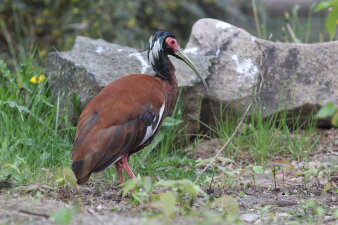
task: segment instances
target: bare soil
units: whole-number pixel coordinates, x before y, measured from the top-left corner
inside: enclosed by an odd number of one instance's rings
[[[211,184],[204,188],[211,198],[223,195],[230,195],[236,199],[240,206],[240,219],[246,224],[338,224],[338,220],[333,217],[334,211],[338,209],[338,202],[337,187],[325,190],[326,185],[330,182],[338,186],[338,129],[322,131],[322,136],[318,149],[305,161],[298,162],[294,161],[289,163],[279,161],[271,164],[281,166],[275,172],[275,176],[267,171],[263,174],[255,177],[248,171],[240,175],[240,179],[230,185],[223,182],[228,178],[223,175],[216,176]],[[144,206],[133,206],[129,204],[128,197],[123,198],[118,193],[119,189],[95,182],[75,190],[66,191],[39,184],[23,187],[12,187],[3,180],[0,191],[0,224],[35,224],[39,225],[58,224],[51,215],[61,209],[68,209],[73,212],[70,224],[164,224],[203,224],[203,219],[195,218],[180,217],[170,222],[145,216]],[[324,209],[324,215],[320,217],[316,216],[316,208],[307,206],[305,202],[312,199],[316,206]],[[300,175],[305,171],[309,171],[312,167],[321,171],[316,175]],[[237,169],[235,165],[230,163],[224,166],[230,169]],[[205,157],[205,151],[201,151],[203,155],[194,155],[194,157]],[[211,143],[215,146],[216,141]]]

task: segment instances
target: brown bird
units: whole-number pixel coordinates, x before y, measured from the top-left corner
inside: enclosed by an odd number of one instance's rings
[[[205,86],[207,89],[207,86],[200,73],[187,56],[182,52],[176,39],[172,33],[165,31],[158,31],[151,36],[149,42],[148,58],[155,72],[154,76],[142,74],[132,74],[121,77],[108,85],[87,104],[79,119],[76,135],[73,147],[72,162],[72,169],[76,176],[78,184],[84,184],[89,178],[92,172],[100,172],[115,162],[118,173],[120,183],[124,183],[123,172],[124,168],[131,178],[136,178],[128,164],[128,160],[131,154],[135,153],[142,149],[149,144],[159,129],[165,117],[170,116],[175,105],[178,91],[178,84],[174,73],[175,69],[167,55],[172,55],[183,61],[192,68]]]

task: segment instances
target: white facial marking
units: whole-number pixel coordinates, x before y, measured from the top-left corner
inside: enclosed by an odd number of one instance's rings
[[[149,55],[149,61],[153,66],[154,64],[154,60],[152,52],[150,50]]]
[[[156,64],[155,63],[155,60],[158,60],[159,56],[159,51],[161,50],[161,46],[160,41],[161,40],[157,39],[154,44],[152,49],[150,50],[149,55],[149,60],[152,65]]]
[[[147,127],[146,133],[143,139],[139,145],[142,145],[143,144],[154,134],[158,127],[160,122],[162,119],[163,114],[165,107],[165,102],[161,107],[159,111],[159,113],[157,123],[154,129],[153,130],[153,126],[151,125]]]

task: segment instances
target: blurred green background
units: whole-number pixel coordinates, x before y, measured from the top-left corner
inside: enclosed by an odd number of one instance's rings
[[[49,51],[63,51],[71,48],[77,35],[87,36],[93,38],[101,38],[110,42],[140,48],[146,48],[147,41],[150,34],[159,29],[166,29],[175,33],[183,46],[188,40],[192,25],[200,18],[210,17],[226,21],[243,28],[255,35],[268,39],[273,33],[272,40],[277,40],[293,42],[297,41],[309,42],[320,41],[326,38],[318,36],[324,31],[323,25],[324,17],[316,12],[316,19],[312,20],[315,0],[310,0],[306,7],[302,5],[303,0],[296,0],[292,6],[284,6],[290,4],[289,0],[281,1],[284,5],[276,5],[275,0],[184,0],[180,1],[162,0],[140,0],[136,1],[112,0],[0,0],[0,58],[10,62],[31,56],[33,51],[37,51],[41,58],[45,57]],[[290,33],[290,27],[297,40]],[[253,18],[256,14],[258,21]],[[300,6],[295,3],[301,2]],[[289,24],[289,28],[285,25]]]
[[[102,38],[110,42],[141,48],[144,48],[150,34],[159,29],[166,29],[176,33],[179,39],[187,39],[191,30],[192,25],[198,18],[211,17],[226,20],[226,12],[227,0],[197,0],[175,1],[143,0],[136,1],[114,0],[107,1],[103,0],[28,0],[0,0],[0,21],[1,25],[0,40],[1,52],[10,52],[13,50],[17,52],[22,48],[28,50],[32,50],[37,47],[40,49],[40,55],[45,56],[47,52],[54,49],[59,50],[69,49],[73,44],[74,40],[77,35],[81,35],[96,38]]]

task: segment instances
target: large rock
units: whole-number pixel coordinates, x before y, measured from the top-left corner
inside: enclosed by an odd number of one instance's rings
[[[221,111],[217,109],[222,101],[222,106],[230,104],[236,110],[242,110],[251,102],[255,100],[259,109],[264,116],[268,116],[278,112],[287,110],[292,111],[302,109],[303,119],[324,104],[330,101],[338,103],[338,41],[333,42],[310,44],[296,44],[271,42],[258,39],[243,30],[226,23],[213,19],[201,19],[194,24],[186,50],[197,55],[216,56],[214,63],[210,69],[211,75],[208,79],[210,91],[204,99],[202,114],[204,122],[210,122],[210,114]],[[261,84],[261,89],[257,97],[253,98],[253,93]],[[209,109],[211,104],[213,108]]]

